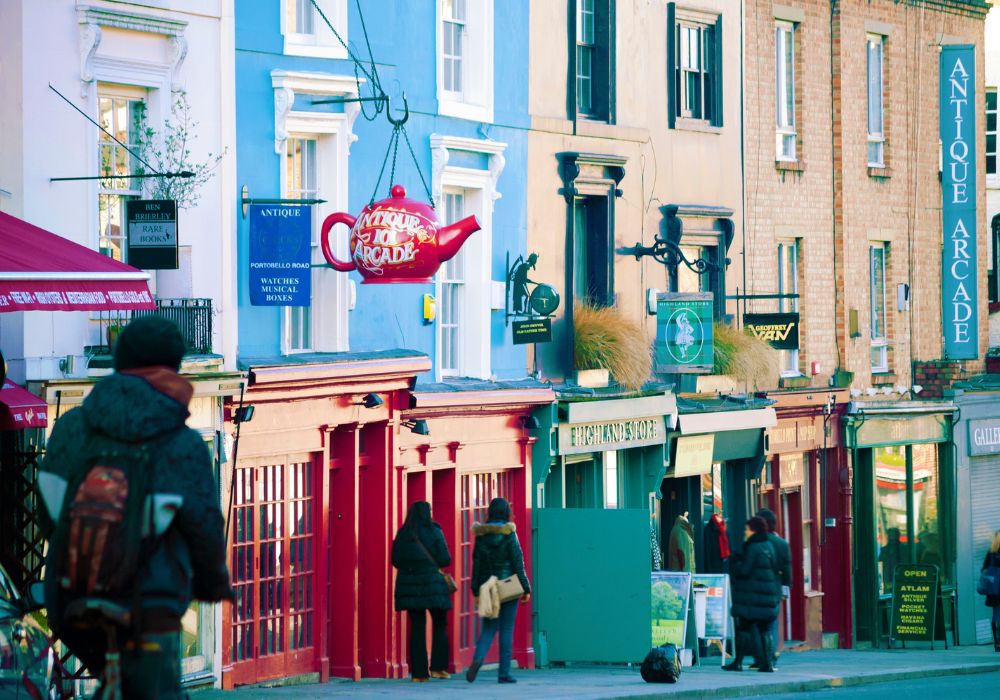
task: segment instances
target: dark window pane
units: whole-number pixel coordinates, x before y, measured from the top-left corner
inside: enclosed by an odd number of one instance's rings
[[[988,155],[986,158],[986,170],[987,174],[996,174],[997,171],[996,166],[996,155]]]
[[[987,110],[996,110],[997,106],[997,91],[986,91],[986,104]]]

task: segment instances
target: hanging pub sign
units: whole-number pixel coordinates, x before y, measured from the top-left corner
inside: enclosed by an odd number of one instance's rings
[[[974,45],[946,45],[941,47],[939,70],[939,124],[942,147],[942,211],[943,233],[942,272],[942,312],[944,343],[944,358],[949,359],[977,359],[979,350],[977,237],[978,233],[976,141],[978,108],[976,104],[975,49]]]
[[[753,314],[747,313],[744,317],[744,327],[745,331],[769,343],[773,348],[783,350],[794,350],[799,348],[799,313],[765,313]]]
[[[654,371],[663,374],[690,373],[711,373],[714,364],[713,327],[713,296],[712,292],[687,293],[668,292],[657,294],[657,331],[654,355]]]
[[[306,205],[251,205],[249,212],[249,288],[251,304],[261,306],[309,306],[311,299],[311,238],[312,208]]]
[[[175,200],[126,200],[127,261],[134,267],[148,270],[155,269],[178,269],[177,205]]]
[[[324,256],[334,269],[344,272],[357,270],[363,278],[362,283],[430,283],[441,264],[455,256],[468,238],[481,228],[474,215],[447,226],[441,226],[433,208],[427,204],[406,198],[405,188],[398,184],[392,187],[390,198],[368,204],[357,218],[344,212],[336,212],[325,218],[321,230],[321,245]],[[334,256],[330,242],[331,229],[340,222],[351,228],[349,241],[350,261],[341,261]]]

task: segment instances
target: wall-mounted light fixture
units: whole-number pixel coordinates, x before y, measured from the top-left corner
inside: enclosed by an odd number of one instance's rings
[[[525,416],[521,416],[520,419],[521,427],[526,430],[532,431],[540,428],[540,424],[538,420],[534,416],[529,415]]]
[[[240,424],[250,422],[254,415],[255,409],[255,405],[244,405],[246,406],[241,406],[236,409],[233,416],[233,422],[236,424]]]
[[[372,392],[364,395],[360,401],[356,401],[354,405],[361,405],[369,409],[378,407],[384,404],[384,400],[376,393]]]
[[[425,436],[430,434],[429,428],[426,420],[422,419],[418,419],[414,420],[404,420],[400,424],[410,429],[411,432],[418,435]]]

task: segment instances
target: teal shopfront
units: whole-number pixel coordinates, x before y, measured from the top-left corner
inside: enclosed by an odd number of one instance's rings
[[[845,442],[850,452],[849,469],[853,487],[854,644],[857,648],[888,647],[894,570],[900,564],[937,565],[943,602],[937,625],[941,637],[947,629],[949,642],[954,638],[955,617],[954,608],[956,536],[956,470],[952,440],[955,406],[950,402],[850,402],[845,420]]]

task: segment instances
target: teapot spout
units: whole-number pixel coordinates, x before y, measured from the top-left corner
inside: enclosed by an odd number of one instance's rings
[[[438,238],[439,261],[444,262],[455,256],[465,242],[474,232],[478,231],[482,228],[475,216],[469,216],[453,224],[439,229]]]

